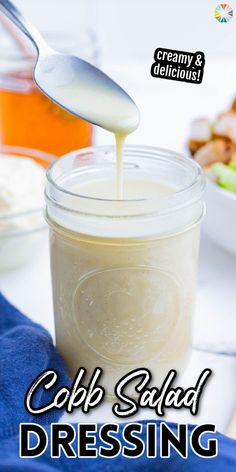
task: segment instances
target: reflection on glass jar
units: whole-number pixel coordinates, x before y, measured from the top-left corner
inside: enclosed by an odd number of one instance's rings
[[[46,192],[47,206],[47,219],[50,225],[51,259],[56,337],[57,346],[64,358],[73,376],[81,365],[88,369],[90,376],[96,366],[104,368],[103,384],[108,395],[112,396],[116,382],[125,374],[136,368],[143,367],[150,369],[156,384],[161,383],[170,369],[182,370],[191,352],[192,318],[196,280],[200,224],[204,211],[202,196],[204,180],[200,167],[192,160],[168,151],[154,148],[126,146],[124,152],[124,193],[127,199],[117,201],[107,196],[107,190],[115,180],[115,149],[109,146],[72,153],[56,161],[48,171]],[[100,190],[106,196],[101,198]]]
[[[13,145],[39,149],[56,155],[60,155],[73,149],[86,147],[92,144],[93,129],[92,125],[68,113],[53,103],[38,90],[32,79],[32,69],[35,62],[35,51],[27,45],[26,49],[20,47],[16,40],[5,35],[0,42],[1,47],[0,56],[0,145]],[[73,39],[62,35],[56,36],[44,35],[50,45],[60,51],[76,54],[96,65],[97,61],[97,51],[95,47],[96,42],[93,33],[88,32],[78,39],[79,48]]]

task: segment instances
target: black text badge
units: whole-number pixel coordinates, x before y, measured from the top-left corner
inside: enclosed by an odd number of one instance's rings
[[[154,57],[155,61],[151,67],[151,75],[154,77],[180,81],[198,84],[202,82],[204,70],[205,60],[205,56],[203,52],[199,51],[194,53],[183,51],[179,51],[170,49],[160,48],[155,49]]]

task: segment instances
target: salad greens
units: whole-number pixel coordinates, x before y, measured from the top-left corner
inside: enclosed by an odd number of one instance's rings
[[[222,187],[235,193],[236,193],[236,161],[232,161],[227,165],[226,165],[222,163],[216,163],[212,165],[212,169],[217,178],[217,184]]]

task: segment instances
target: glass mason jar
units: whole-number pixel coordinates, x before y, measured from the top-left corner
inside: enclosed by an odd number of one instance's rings
[[[0,145],[12,145],[38,149],[58,156],[77,148],[83,148],[92,144],[93,128],[91,124],[66,112],[47,98],[35,85],[32,78],[32,71],[36,60],[35,51],[23,36],[21,47],[19,41],[9,38],[5,35],[0,41],[1,48],[0,59]],[[98,53],[93,32],[87,31],[77,40],[65,35],[49,34],[44,35],[50,45],[59,51],[76,54],[97,66]]]
[[[160,182],[173,191],[150,198],[137,198],[129,200],[114,200],[96,197],[92,189],[97,182],[114,183],[116,163],[114,146],[105,146],[73,152],[56,161],[48,170],[46,189],[46,217],[50,227],[51,262],[56,336],[56,343],[68,366],[70,373],[74,375],[79,367],[86,367],[90,376],[97,365],[104,369],[102,384],[108,395],[112,396],[116,382],[125,374],[136,368],[145,367],[150,369],[157,386],[172,367],[181,371],[191,353],[192,321],[198,252],[200,223],[204,214],[204,204],[202,198],[205,182],[201,169],[193,160],[167,150],[138,146],[126,146],[124,152],[124,181],[140,182],[144,179],[151,185]],[[92,183],[90,193],[83,190],[88,182]]]

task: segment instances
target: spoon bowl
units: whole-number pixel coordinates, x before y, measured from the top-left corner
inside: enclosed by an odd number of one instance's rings
[[[117,134],[128,134],[135,130],[139,123],[139,111],[136,105],[129,95],[115,82],[100,70],[91,64],[77,57],[60,53],[50,48],[38,31],[22,14],[10,0],[0,0],[0,10],[7,15],[22,32],[32,41],[36,48],[38,53],[38,57],[34,72],[34,78],[37,85],[46,96],[63,108],[71,113]]]
[[[39,57],[34,72],[34,79],[38,87],[53,101],[71,113],[94,124],[116,133],[129,133],[135,130],[139,123],[139,111],[136,105],[129,95],[116,83],[108,76],[100,70],[91,64],[75,56],[58,53],[51,49],[50,53],[39,55]]]

